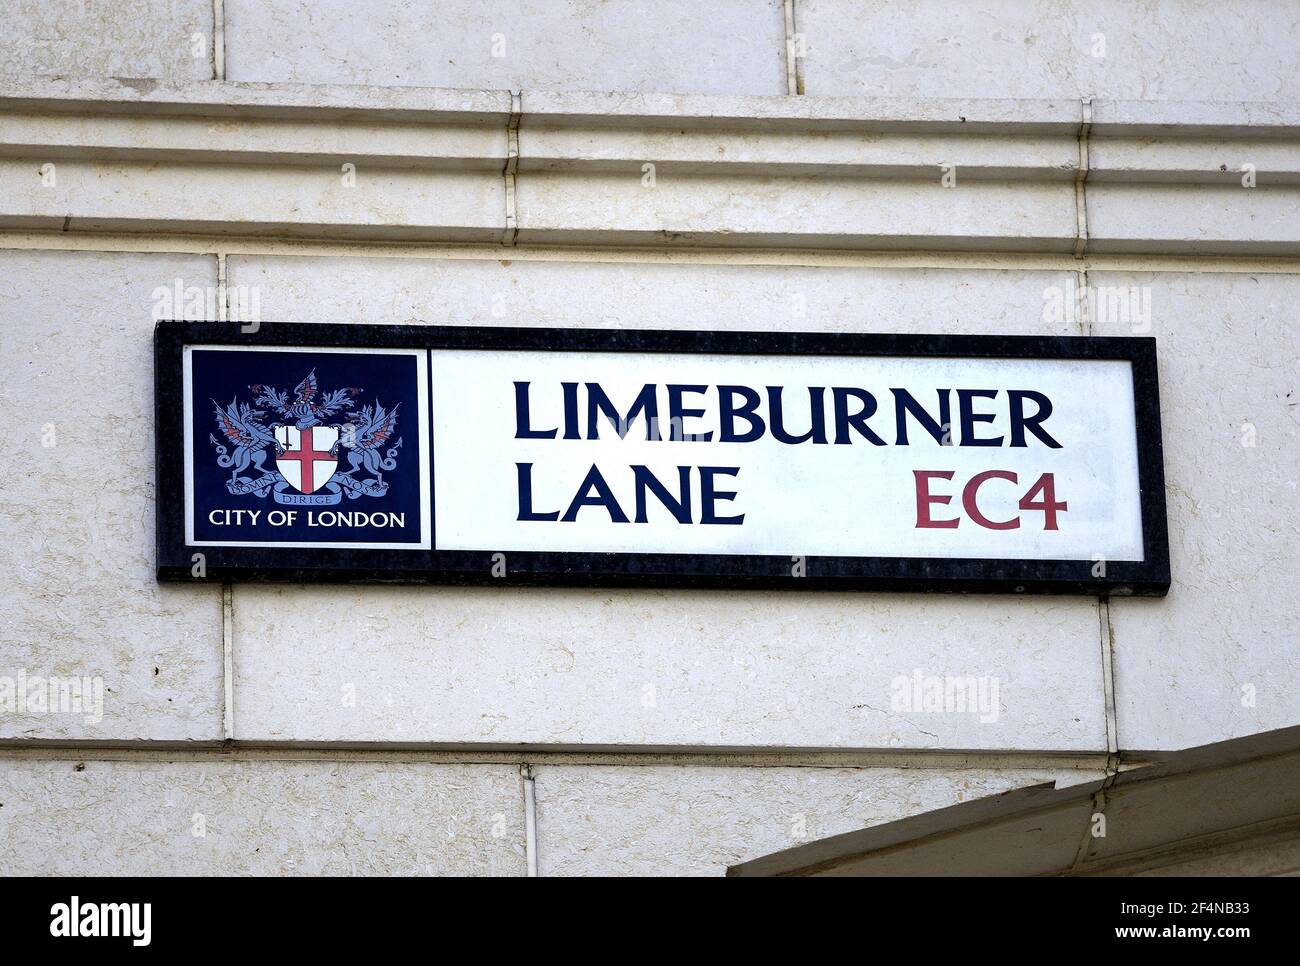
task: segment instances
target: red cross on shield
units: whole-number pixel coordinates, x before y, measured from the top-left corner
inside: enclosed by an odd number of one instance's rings
[[[301,493],[310,494],[324,486],[334,474],[338,461],[332,452],[339,438],[338,427],[317,426],[301,429],[291,426],[279,425],[274,428],[275,435],[283,451],[276,458],[276,466],[287,481]]]

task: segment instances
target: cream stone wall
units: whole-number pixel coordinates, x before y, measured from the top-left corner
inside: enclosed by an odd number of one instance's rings
[[[138,2],[17,4],[0,35],[0,418],[10,445],[0,508],[0,676],[90,676],[103,682],[103,715],[0,712],[0,873],[527,874],[526,782],[536,795],[532,860],[543,874],[721,874],[726,866],[804,841],[1031,784],[1086,782],[1164,752],[1300,722],[1297,598],[1297,302],[1300,291],[1300,55],[1292,42],[1300,3],[1101,2],[851,3],[846,0],[730,0],[717,4],[576,0],[418,4]],[[153,319],[238,313],[250,297],[260,318],[279,321],[801,331],[1153,336],[1158,340],[1173,586],[1167,599],[567,589],[159,584],[154,578]],[[890,683],[914,672],[996,678],[1001,702],[994,719],[893,709]],[[1232,868],[1281,867],[1253,854]]]
[[[0,505],[0,565],[5,571],[0,647],[4,675],[103,676],[103,721],[88,721],[94,714],[0,713],[0,737],[23,739],[120,739],[159,741],[211,740],[221,729],[222,663],[221,587],[176,587],[157,583],[154,574],[152,322],[145,310],[155,289],[179,277],[196,286],[217,287],[216,259],[194,255],[0,250],[0,354],[6,375],[0,405],[16,444],[8,466],[10,484]]]

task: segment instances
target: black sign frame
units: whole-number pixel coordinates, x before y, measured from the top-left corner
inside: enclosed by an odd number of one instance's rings
[[[1149,337],[1100,337],[579,329],[508,327],[264,322],[255,327],[237,322],[160,321],[155,331],[157,577],[165,581],[272,581],[437,584],[626,586],[804,590],[1165,596],[1170,580],[1156,341]],[[792,557],[764,555],[508,551],[504,576],[494,557],[500,548],[480,551],[191,546],[186,544],[182,356],[186,345],[520,350],[800,355],[826,355],[1125,360],[1132,364],[1144,561],[1108,561],[1098,577],[1093,561],[1017,559],[805,556],[803,576],[792,576]]]

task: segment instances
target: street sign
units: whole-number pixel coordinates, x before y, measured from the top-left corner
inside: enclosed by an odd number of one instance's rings
[[[157,328],[159,576],[164,579],[252,579],[675,585],[680,586],[1164,594],[1169,586],[1155,347],[1152,339],[715,332],[264,323],[253,333],[236,324],[163,322]]]

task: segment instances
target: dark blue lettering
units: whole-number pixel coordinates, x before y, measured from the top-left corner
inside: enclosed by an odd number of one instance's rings
[[[700,466],[699,470],[701,481],[701,499],[702,509],[701,524],[733,525],[743,525],[744,513],[734,516],[718,516],[715,510],[715,502],[718,500],[733,501],[738,494],[734,491],[714,491],[714,477],[719,475],[736,477],[739,472],[739,467],[712,467]]]
[[[680,498],[674,497],[649,469],[643,465],[632,465],[636,486],[636,500],[635,523],[648,523],[646,508],[646,490],[653,492],[660,502],[674,517],[681,524],[691,524],[691,487],[689,466],[678,466]]]
[[[949,389],[938,389],[939,405],[939,421],[934,420],[908,391],[898,388],[890,388],[896,399],[896,445],[908,445],[906,418],[908,414],[912,415],[931,436],[942,445],[951,445],[949,431],[951,423]]]
[[[1039,392],[1028,390],[1008,390],[1010,402],[1011,447],[1026,447],[1024,431],[1026,428],[1050,448],[1062,448],[1062,444],[1042,429],[1040,424],[1050,416],[1053,410],[1053,405],[1047,396]],[[1023,410],[1024,399],[1034,400],[1038,409],[1034,416],[1026,417]]]
[[[996,398],[998,391],[989,389],[957,389],[961,430],[961,438],[960,445],[965,446],[996,447],[1001,446],[1004,437],[988,438],[976,438],[975,433],[975,423],[991,423],[996,419],[992,413],[974,413],[972,402],[974,398]]]
[[[605,507],[613,523],[625,523],[629,521],[597,467],[593,464],[568,509],[562,518],[563,522],[575,522],[579,510],[588,506]],[[589,494],[593,489],[595,494]]]
[[[885,441],[866,425],[866,420],[877,411],[877,401],[871,393],[859,388],[843,387],[832,388],[836,427],[835,444],[851,444],[850,429],[854,429],[871,443],[880,446],[886,445]],[[849,413],[848,402],[850,398],[859,400],[863,406],[857,413]]]
[[[515,395],[516,423],[517,427],[516,438],[527,439],[538,439],[555,438],[557,434],[557,429],[545,430],[534,430],[530,428],[529,382],[514,381]]]
[[[538,513],[533,511],[532,476],[533,463],[517,463],[517,470],[519,505],[518,521],[556,521],[559,517],[559,511]]]

